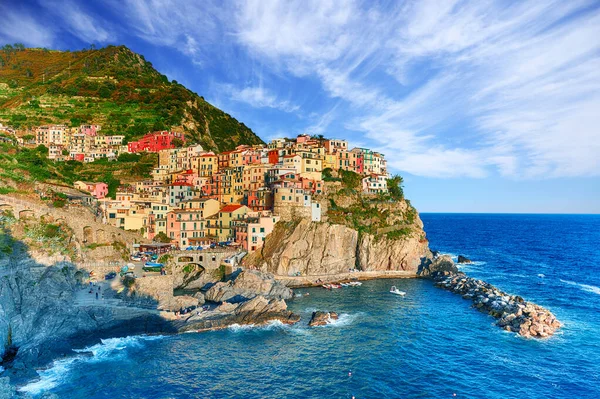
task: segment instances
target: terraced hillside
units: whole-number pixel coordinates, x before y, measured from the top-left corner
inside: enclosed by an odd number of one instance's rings
[[[185,133],[187,140],[202,144],[205,148],[222,151],[229,150],[240,144],[257,144],[263,141],[246,126],[207,102],[201,97],[174,81],[171,82],[140,55],[133,52],[124,46],[109,46],[105,48],[70,52],[41,49],[27,49],[17,45],[13,46],[8,45],[0,48],[0,122],[20,128],[26,128],[52,123],[63,123],[74,127],[84,123],[102,124],[102,132],[108,134],[124,134],[127,141],[141,136],[149,131],[170,129]]]

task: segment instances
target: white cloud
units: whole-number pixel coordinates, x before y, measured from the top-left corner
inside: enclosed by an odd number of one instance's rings
[[[269,108],[278,109],[285,112],[294,112],[298,110],[299,106],[293,104],[287,100],[279,100],[276,95],[267,89],[261,86],[244,87],[243,89],[238,89],[230,85],[221,85],[220,89],[228,94],[231,100],[245,103],[257,108]]]
[[[59,2],[55,0],[41,0],[40,4],[44,7],[46,11],[60,18],[60,27],[65,29],[82,41],[90,43],[96,42],[103,43],[114,39],[114,36],[108,32],[107,27],[111,26],[108,22],[90,14],[72,0],[65,0]],[[46,20],[51,22],[51,19]]]
[[[0,4],[0,13],[1,17],[0,28],[0,42],[9,43],[14,43],[19,42],[28,46],[43,47],[50,47],[54,44],[55,36],[54,31],[47,26],[37,21],[26,12],[14,6],[10,6]]]
[[[419,175],[444,177],[463,176],[478,178],[494,173],[513,178],[534,178],[599,175],[600,75],[600,11],[593,0],[503,2],[499,0],[421,0],[385,4],[356,0],[250,0],[237,4],[206,1],[200,4],[173,0],[110,0],[116,14],[122,17],[129,32],[150,43],[175,48],[203,68],[218,57],[225,75],[240,77],[237,83],[219,87],[233,100],[259,108],[272,108],[295,114],[302,109],[296,104],[313,104],[318,118],[307,118],[308,132],[327,135],[332,125],[360,132],[365,143],[386,153],[393,167]],[[74,5],[64,10],[67,28],[84,40],[110,37],[109,31]],[[313,89],[315,80],[321,87],[312,97],[326,96],[329,101],[317,101],[295,100],[287,86],[291,79]],[[23,23],[32,25],[30,43],[52,42],[52,31],[24,16]],[[8,22],[21,23],[14,10],[8,10]],[[16,35],[2,24],[0,36]],[[269,76],[268,88],[262,85],[262,75]]]

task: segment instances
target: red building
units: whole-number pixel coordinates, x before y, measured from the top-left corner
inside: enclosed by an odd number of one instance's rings
[[[268,163],[272,164],[274,165],[279,163],[279,150],[277,149],[273,149],[268,151]]]
[[[184,137],[182,133],[162,131],[160,132],[155,132],[147,134],[139,140],[128,143],[128,152],[135,153],[144,151],[151,152],[157,152],[161,150],[173,148],[176,147],[171,143],[176,138],[184,141]]]

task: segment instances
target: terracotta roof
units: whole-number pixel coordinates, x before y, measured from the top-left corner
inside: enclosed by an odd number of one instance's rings
[[[220,211],[221,212],[232,212],[237,210],[241,208],[244,205],[237,204],[233,204],[231,205],[227,205],[223,207]]]
[[[192,187],[193,185],[189,183],[185,182],[175,182],[170,185],[172,186],[188,186]]]

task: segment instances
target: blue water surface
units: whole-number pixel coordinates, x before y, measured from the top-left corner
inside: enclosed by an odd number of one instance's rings
[[[469,275],[489,281],[505,291],[518,294],[552,310],[565,325],[556,336],[546,340],[524,339],[495,327],[493,318],[476,311],[461,297],[433,287],[430,281],[411,279],[367,282],[361,287],[328,291],[316,288],[300,290],[311,295],[289,301],[290,308],[302,315],[302,321],[294,326],[273,325],[257,328],[234,327],[223,331],[160,337],[135,337],[107,340],[91,348],[94,357],[83,356],[57,361],[52,368],[40,372],[41,379],[23,388],[36,396],[49,391],[63,398],[328,398],[564,398],[600,398],[600,216],[546,215],[421,214],[431,248],[455,255],[464,254],[476,262],[463,268]],[[306,325],[312,311],[317,309],[341,312],[341,319],[333,325],[309,329]],[[404,298],[389,294],[391,284],[408,293]]]

